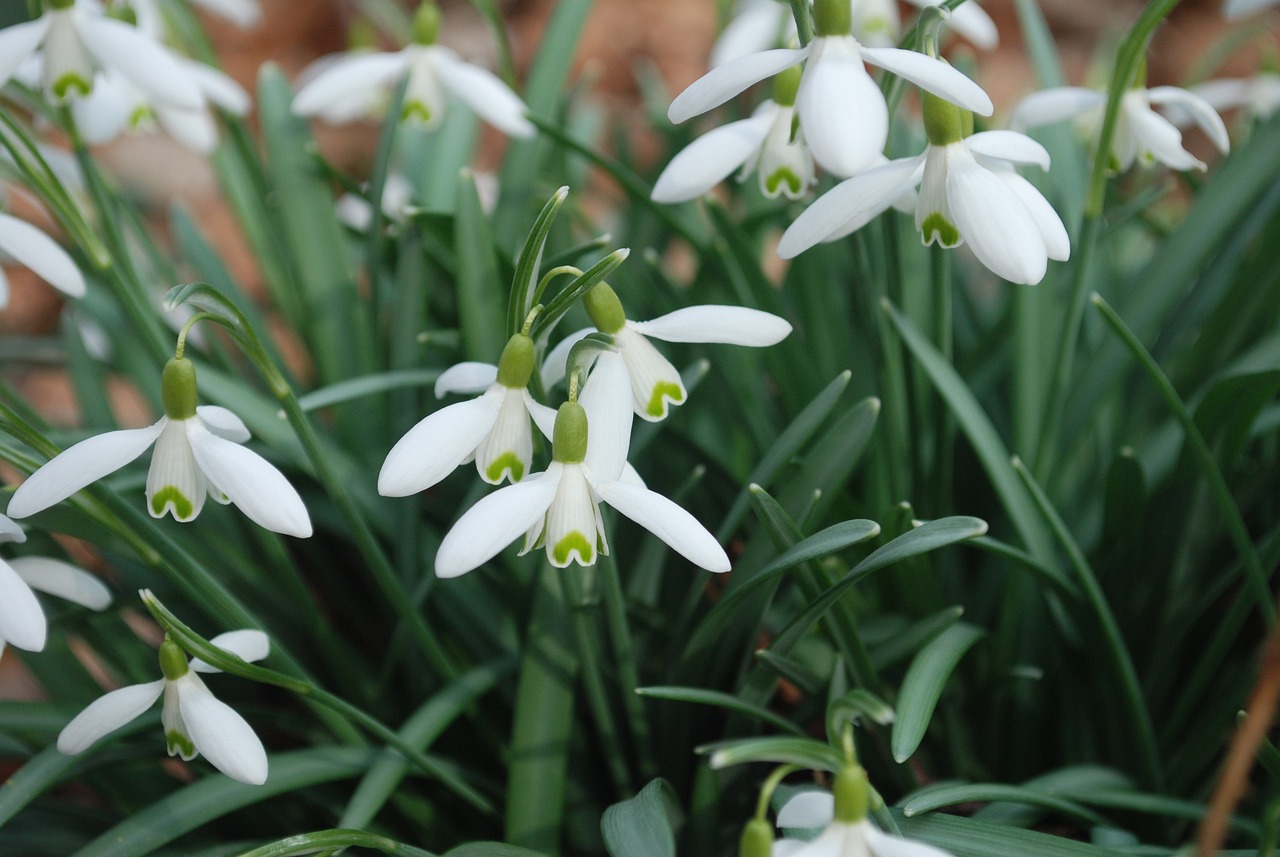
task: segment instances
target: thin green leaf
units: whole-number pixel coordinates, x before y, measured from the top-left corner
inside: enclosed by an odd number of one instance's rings
[[[697,747],[699,753],[710,755],[710,765],[714,770],[751,762],[768,762],[778,764],[794,764],[804,768],[837,772],[842,768],[844,761],[840,753],[826,743],[806,738],[767,737],[736,740]]]
[[[898,716],[892,731],[891,748],[895,760],[901,764],[913,755],[923,738],[943,689],[959,661],[972,645],[985,635],[985,631],[966,623],[958,623],[945,631],[922,649],[913,661],[904,679],[898,696],[897,711]]]
[[[1037,806],[1094,825],[1107,825],[1104,818],[1073,801],[1023,787],[1003,784],[963,784],[931,789],[926,793],[909,799],[901,805],[902,812],[907,818],[962,803],[1002,801]]]
[[[670,789],[662,779],[651,781],[635,798],[610,806],[605,812],[601,821],[601,829],[609,854],[613,857],[675,857],[676,852],[673,832],[665,807],[665,793]]]
[[[746,715],[797,735],[805,735],[804,730],[788,720],[762,707],[747,703],[735,696],[718,691],[687,687],[663,686],[638,687],[636,692],[642,696],[714,706]]]

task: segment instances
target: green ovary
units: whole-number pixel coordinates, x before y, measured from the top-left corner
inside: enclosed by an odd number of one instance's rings
[[[922,225],[922,237],[926,245],[932,242],[935,233],[940,244],[944,247],[953,247],[957,245],[960,237],[957,228],[940,213],[935,212],[929,215]]]
[[[666,411],[664,398],[675,404],[680,404],[684,399],[684,392],[678,385],[668,382],[659,381],[654,386],[649,403],[646,408],[646,412],[655,417],[662,417]]]
[[[486,471],[487,478],[493,483],[498,483],[501,479],[504,471],[509,471],[513,483],[521,480],[524,474],[524,464],[514,452],[506,452],[491,463]]]
[[[781,186],[785,183],[792,194],[800,194],[803,188],[801,179],[791,170],[785,167],[780,167],[766,178],[765,185],[767,193],[772,196],[776,196],[780,191]]]
[[[555,563],[562,566],[568,563],[570,554],[576,551],[582,565],[593,565],[595,558],[595,550],[588,538],[578,531],[573,531],[558,542],[553,548],[552,555]]]
[[[166,731],[167,748],[170,755],[178,754],[185,759],[193,758],[196,754],[195,747],[188,737],[174,730]]]
[[[159,491],[155,493],[151,499],[151,505],[154,515],[163,516],[165,509],[170,503],[173,507],[175,518],[179,520],[189,519],[192,515],[193,507],[192,502],[187,498],[174,486],[166,486]]]

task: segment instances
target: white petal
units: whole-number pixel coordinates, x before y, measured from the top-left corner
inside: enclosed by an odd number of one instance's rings
[[[1181,132],[1167,120],[1141,102],[1125,100],[1124,106],[1131,132],[1139,154],[1152,157],[1157,161],[1176,170],[1206,169],[1206,165],[1183,147]]]
[[[1047,268],[1047,249],[1035,220],[1012,189],[996,175],[980,165],[963,149],[953,146],[958,156],[948,158],[946,191],[950,209],[960,233],[981,262],[998,275],[1012,282],[1026,284],[1039,283]]]
[[[42,609],[30,587],[8,563],[0,559],[0,639],[27,651],[37,652],[43,650],[47,633],[47,622]]]
[[[526,389],[524,393],[524,401],[525,407],[542,434],[549,440],[554,437],[554,424],[557,410],[535,401]]]
[[[633,420],[632,386],[624,359],[617,353],[607,352],[600,355],[578,399],[588,419],[588,441],[585,462],[593,474],[601,480],[610,481],[619,478],[627,457]]]
[[[735,96],[755,83],[772,76],[800,62],[810,53],[806,49],[774,49],[744,56],[713,69],[693,83],[674,99],[668,111],[670,121],[677,124],[705,112]]]
[[[530,138],[536,134],[536,130],[526,117],[529,108],[503,81],[490,71],[463,61],[451,51],[441,46],[433,46],[432,56],[439,78],[446,88],[470,107],[478,115],[487,122],[510,136]]]
[[[112,598],[110,591],[102,581],[85,570],[65,562],[47,557],[26,556],[9,560],[9,565],[27,585],[34,589],[57,596],[100,612],[111,604]]]
[[[39,229],[23,220],[4,214],[0,214],[0,249],[8,254],[59,290],[74,297],[82,297],[85,292],[85,283],[82,275],[72,258],[51,238]]]
[[[834,816],[834,796],[829,791],[804,791],[791,798],[777,813],[777,827],[794,829],[823,827],[831,822]]]
[[[70,106],[78,129],[86,142],[96,145],[110,142],[125,131],[138,115],[145,115],[151,110],[134,86],[117,73],[100,73],[95,76],[92,90],[88,96],[74,99]]]
[[[1058,261],[1066,261],[1070,256],[1070,240],[1066,229],[1057,213],[1045,198],[1029,181],[1010,170],[1002,170],[995,173],[1012,188],[1032,216],[1044,240],[1048,257]]]
[[[164,689],[166,681],[162,679],[151,683],[128,686],[108,693],[93,702],[64,727],[57,739],[57,746],[60,752],[70,755],[77,754],[87,749],[99,739],[136,718],[151,707]]]
[[[857,42],[851,37],[822,37],[814,40],[814,51],[806,65],[797,94],[796,109],[805,138],[817,163],[838,176],[847,177],[865,169],[882,154],[888,131],[888,112],[883,93],[867,73]]]
[[[247,28],[255,25],[261,20],[262,12],[255,0],[194,0],[196,4],[228,20],[242,28]]]
[[[171,511],[176,521],[187,522],[195,519],[202,509],[208,490],[205,476],[196,462],[187,434],[187,423],[197,420],[170,420],[160,435],[153,452],[146,484],[147,508],[152,517],[161,518]]]
[[[1252,95],[1253,81],[1237,78],[1223,78],[1204,82],[1193,87],[1190,91],[1201,98],[1216,110],[1221,111],[1238,107],[1248,104]],[[1192,120],[1190,115],[1184,114],[1175,119],[1178,112],[1166,103],[1166,113],[1175,124],[1186,124]]]
[[[666,418],[669,404],[681,405],[687,398],[687,392],[679,372],[645,337],[627,326],[616,334],[616,341],[629,376],[634,409],[646,421],[656,422]]]
[[[196,407],[197,416],[203,421],[206,428],[214,434],[224,439],[238,443],[245,443],[251,438],[251,434],[243,422],[235,413],[224,407],[211,405]]]
[[[1196,124],[1200,126],[1220,152],[1227,153],[1230,147],[1229,135],[1221,117],[1215,109],[1202,97],[1184,89],[1171,86],[1152,87],[1147,93],[1151,103],[1170,106],[1186,112]]]
[[[436,575],[443,578],[457,577],[485,563],[518,537],[532,528],[544,515],[555,497],[563,467],[559,462],[553,462],[545,473],[531,475],[518,483],[504,487],[480,500],[464,514],[442,540],[435,561]]]
[[[295,489],[277,469],[256,453],[243,446],[214,435],[197,420],[187,420],[186,424],[187,434],[197,464],[222,493],[248,517],[265,528],[280,533],[306,539],[312,534],[312,526],[305,505]]]
[[[154,110],[156,119],[161,128],[180,144],[194,152],[206,155],[210,153],[216,148],[218,140],[217,126],[207,109],[191,110],[183,110],[157,105]]]
[[[723,549],[712,535],[688,512],[672,501],[650,490],[618,481],[601,483],[595,486],[600,498],[626,516],[656,535],[669,546],[694,564],[713,572],[726,572],[730,570],[730,563]]]
[[[41,467],[19,486],[10,501],[7,512],[10,517],[21,518],[34,514],[63,500],[85,487],[137,458],[154,442],[167,422],[167,418],[163,418],[148,428],[110,432],[89,438],[70,447]]]
[[[11,541],[15,543],[22,543],[26,541],[27,537],[21,526],[7,516],[0,513],[0,541]]]
[[[87,14],[78,18],[78,32],[86,48],[103,66],[117,70],[141,90],[164,102],[183,109],[197,109],[203,106],[204,98],[193,79],[180,65],[173,53],[132,26],[105,16]]]
[[[973,152],[988,157],[996,158],[1019,164],[1035,165],[1045,170],[1050,169],[1050,155],[1042,145],[1027,135],[1015,131],[1001,130],[994,130],[974,134],[964,139],[964,144]]]
[[[744,56],[772,48],[780,44],[784,33],[794,29],[794,19],[783,6],[773,0],[759,0],[745,5],[727,25],[716,40],[709,61],[709,68],[715,68]]]
[[[457,364],[448,368],[438,377],[434,387],[434,393],[437,398],[453,393],[479,394],[486,390],[497,381],[497,365],[471,361]]]
[[[210,103],[236,116],[244,116],[251,106],[251,99],[248,93],[233,79],[222,71],[199,62],[183,58],[179,58],[183,68],[192,78],[200,90]]]
[[[694,199],[710,190],[759,153],[772,120],[772,114],[765,114],[727,124],[702,135],[678,153],[658,177],[651,194],[652,200],[663,203],[675,203]]]
[[[556,495],[547,512],[545,530],[543,534],[548,561],[557,568],[564,568],[575,562],[583,566],[594,566],[598,551],[608,553],[600,548],[600,536],[602,530],[596,501],[582,464],[564,464]]]
[[[594,328],[583,328],[567,336],[546,354],[541,369],[541,377],[544,390],[549,390],[565,376],[568,357],[572,347],[588,335],[594,332]]]
[[[953,9],[949,24],[950,28],[980,49],[987,50],[995,48],[999,42],[999,32],[990,15],[977,3],[970,0]]]
[[[495,384],[479,398],[448,406],[426,417],[409,430],[394,446],[385,459],[378,478],[378,492],[384,496],[407,496],[424,490],[436,484],[471,456],[493,426],[502,403],[505,388]]]
[[[782,259],[793,258],[805,250],[835,236],[849,234],[883,212],[906,191],[919,182],[924,160],[922,156],[896,160],[868,170],[842,182],[820,197],[799,216],[784,233],[776,250]]]
[[[4,273],[2,267],[0,267],[0,309],[4,309],[8,303],[9,290],[7,277]]]
[[[701,305],[681,309],[648,321],[628,322],[629,327],[647,336],[671,342],[704,343],[717,343],[757,347],[774,345],[789,335],[793,327],[785,319],[767,312],[738,306]]]
[[[1081,87],[1059,87],[1040,91],[1027,96],[1018,104],[1010,118],[1009,127],[1015,130],[1038,127],[1067,120],[1101,107],[1106,101],[1105,93]]]
[[[533,448],[529,412],[525,405],[526,388],[502,388],[503,392],[500,408],[492,426],[475,451],[475,459],[477,470],[483,481],[496,485],[508,478],[513,482],[517,482],[530,472]]]
[[[1232,20],[1244,17],[1276,4],[1277,0],[1226,0],[1223,6],[1223,14],[1228,20]]]
[[[249,724],[229,706],[214,697],[195,674],[189,673],[177,680],[179,706],[190,738],[198,751],[215,767],[234,780],[259,786],[267,780],[268,764],[265,749]]]
[[[13,25],[0,30],[0,85],[8,81],[21,64],[33,53],[43,40],[51,19],[49,15],[44,15],[35,20]]]
[[[245,661],[250,663],[262,660],[268,656],[270,648],[270,642],[266,633],[250,628],[221,633],[209,641],[212,645],[236,655]],[[219,669],[198,658],[193,658],[190,663],[190,668],[198,672],[207,673],[219,673]]]
[[[983,116],[991,115],[994,108],[989,96],[980,86],[961,72],[942,61],[918,52],[894,48],[863,48],[860,52],[866,61],[881,67],[952,103]]]
[[[626,484],[643,488],[647,486],[642,478],[632,465],[629,462],[624,465],[618,481]]]
[[[802,850],[810,844],[803,840],[782,838],[774,841],[771,852],[771,857],[795,857],[802,854]]]
[[[950,853],[919,841],[905,839],[885,833],[867,823],[863,834],[872,854],[876,857],[954,857]]]
[[[402,52],[392,53],[356,53],[330,62],[320,73],[303,85],[294,98],[292,108],[294,113],[306,116],[320,113],[330,106],[360,95],[384,85],[407,70],[408,57]]]

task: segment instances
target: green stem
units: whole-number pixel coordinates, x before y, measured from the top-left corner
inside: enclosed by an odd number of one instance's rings
[[[931,248],[931,268],[933,292],[933,319],[935,327],[935,339],[938,350],[947,362],[953,364],[953,307],[950,256],[948,251],[934,244]],[[936,499],[932,514],[938,516],[949,514],[951,504],[953,464],[952,451],[955,433],[954,417],[948,408],[939,407],[936,412],[942,416],[936,419],[937,433],[931,483],[936,486]],[[934,405],[941,401],[940,393],[934,395]]]
[[[607,627],[628,721],[637,750],[641,779],[645,781],[653,779],[658,773],[651,738],[651,729],[645,702],[636,691],[640,685],[634,643],[629,626],[623,589],[613,557],[602,557],[599,566]]]
[[[814,29],[810,7],[809,0],[790,0],[790,5],[797,29],[797,35],[801,47],[807,46],[812,40],[814,36]]]

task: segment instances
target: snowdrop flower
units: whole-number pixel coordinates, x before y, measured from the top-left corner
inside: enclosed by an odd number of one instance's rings
[[[201,754],[228,778],[258,786],[267,780],[268,762],[263,745],[247,722],[227,705],[214,697],[197,673],[216,673],[220,670],[199,659],[189,661],[179,644],[167,639],[160,647],[159,659],[163,677],[155,682],[124,687],[110,692],[89,705],[62,730],[56,743],[60,752],[70,755],[80,754],[103,737],[144,713],[163,695],[162,721],[169,756],[179,755],[186,762]],[[258,630],[239,630],[221,634],[209,642],[249,662],[265,659],[269,650],[268,637]]]
[[[968,77],[939,60],[914,51],[862,46],[851,33],[852,23],[848,0],[818,0],[815,6],[815,37],[809,46],[799,49],[776,49],[748,55],[714,69],[684,90],[672,103],[667,116],[677,124],[717,106],[757,82],[802,62],[806,63],[796,98],[796,113],[816,163],[838,176],[850,176],[868,167],[882,153],[888,134],[888,108],[882,92],[867,72],[863,62],[881,67],[943,98],[982,115],[990,115],[994,107],[986,93]]]
[[[421,6],[414,19],[413,42],[399,52],[356,52],[331,61],[298,91],[293,103],[293,112],[303,116],[333,116],[327,111],[334,106],[361,102],[363,94],[394,84],[407,76],[408,80],[403,106],[404,117],[420,122],[429,130],[443,121],[447,105],[446,91],[462,100],[483,119],[508,135],[525,138],[532,137],[536,130],[526,117],[527,109],[523,102],[493,73],[464,61],[453,51],[435,43],[439,25],[439,11],[432,3]]]
[[[241,420],[227,409],[213,406],[196,407],[195,366],[186,358],[176,357],[166,364],[161,382],[165,415],[151,427],[110,432],[76,443],[45,464],[18,487],[10,501],[7,514],[16,518],[27,517],[64,500],[84,487],[131,462],[155,444],[146,485],[147,509],[155,519],[171,512],[177,521],[193,521],[204,506],[206,494],[221,503],[231,503],[264,528],[301,538],[311,536],[312,526],[303,501],[282,474],[262,457],[241,445],[251,436]]]
[[[52,594],[97,611],[105,609],[111,602],[110,592],[102,582],[84,570],[62,561],[43,557],[26,556],[6,560],[0,559],[0,653],[8,643],[28,651],[42,651],[46,642],[47,622],[41,606],[33,594],[33,589]],[[0,541],[25,542],[26,535],[17,524],[4,515],[0,515]]]
[[[616,294],[607,284],[601,283],[591,289],[584,298],[584,306],[597,329],[614,337],[614,344],[628,375],[634,412],[647,421],[656,422],[667,417],[669,404],[679,405],[685,401],[687,394],[679,371],[648,342],[649,337],[672,342],[728,344],[761,347],[777,344],[791,332],[791,325],[784,319],[766,312],[735,306],[707,305],[684,308],[648,321],[635,322],[628,319]],[[566,361],[572,346],[589,334],[591,329],[583,329],[567,337],[548,353],[542,371],[544,387],[549,388],[564,375]]]
[[[177,58],[200,92],[201,103],[198,109],[183,109],[153,98],[115,70],[99,73],[90,94],[73,102],[71,107],[77,126],[87,143],[96,144],[109,142],[126,130],[149,130],[157,124],[181,144],[201,154],[208,154],[215,148],[218,138],[216,124],[209,107],[213,105],[233,115],[242,116],[248,112],[251,100],[242,87],[222,72],[191,60]]]
[[[1229,20],[1239,19],[1250,15],[1277,4],[1280,0],[1226,0],[1223,6],[1223,15]]]
[[[189,73],[169,50],[137,28],[103,14],[99,6],[86,0],[48,0],[44,13],[39,18],[0,30],[0,84],[6,83],[23,62],[34,55],[39,57],[41,86],[52,100],[64,102],[91,92],[96,69],[114,69],[155,100],[188,110],[197,110],[204,103],[199,88]]]
[[[0,213],[0,252],[7,255],[31,270],[55,288],[72,297],[82,297],[85,293],[85,281],[74,261],[55,241],[34,225],[13,216]],[[0,268],[0,310],[7,306],[9,294],[8,280]]]
[[[1255,119],[1265,119],[1280,109],[1280,74],[1268,70],[1248,79],[1220,79],[1208,81],[1194,86],[1190,91],[1219,112],[1242,107]],[[1186,124],[1194,120],[1190,114],[1176,115],[1174,110],[1167,110],[1175,124]]]
[[[413,205],[412,199],[415,191],[411,182],[402,173],[389,173],[386,177],[381,196],[381,209],[383,217],[389,221],[398,223],[405,219]],[[347,193],[339,198],[335,206],[335,211],[339,220],[350,228],[362,232],[367,230],[372,219],[372,210],[368,201],[364,196],[353,193]]]
[[[925,94],[924,114],[929,143],[922,155],[893,161],[846,180],[813,203],[785,232],[777,250],[781,258],[792,258],[817,243],[842,237],[860,228],[898,199],[906,188],[920,184],[915,223],[926,246],[936,241],[947,249],[966,242],[983,264],[1003,278],[1016,283],[1037,284],[1046,272],[1048,259],[1067,260],[1070,252],[1069,237],[1059,217],[1040,193],[1013,170],[1013,164],[1032,164],[1048,170],[1050,156],[1039,143],[1015,131],[988,131],[964,137],[962,116],[954,106]]]
[[[262,12],[256,0],[190,0],[194,5],[241,28],[249,28],[257,25],[261,20]],[[159,37],[164,29],[164,20],[160,0],[129,0],[131,8],[135,10],[140,28]]]
[[[1146,89],[1139,86],[1129,90],[1123,95],[1110,156],[1112,168],[1125,171],[1140,158],[1146,163],[1157,161],[1175,170],[1206,169],[1206,164],[1183,148],[1181,132],[1168,120],[1153,109],[1153,105],[1170,108],[1187,115],[1204,130],[1216,147],[1224,154],[1229,151],[1229,137],[1221,117],[1205,99],[1184,89],[1168,86]],[[1030,128],[1078,117],[1081,123],[1095,139],[1100,130],[1106,101],[1104,93],[1081,87],[1061,87],[1034,93],[1023,100],[1015,110],[1010,120],[1011,127]]]
[[[799,69],[793,68],[780,73],[775,80],[774,100],[764,102],[750,119],[734,122],[705,134],[676,155],[657,180],[651,196],[656,201],[666,203],[687,201],[703,194],[741,167],[743,180],[753,171],[758,171],[761,192],[771,199],[783,194],[790,199],[800,199],[815,182],[813,158],[804,142],[802,130],[796,130],[793,138],[796,90],[800,79]]]
[[[460,363],[441,374],[434,389],[438,398],[450,392],[484,392],[476,399],[448,406],[424,418],[397,442],[385,459],[378,480],[378,492],[385,496],[406,496],[430,488],[463,463],[474,458],[481,478],[491,484],[500,484],[505,478],[518,483],[530,470],[532,451],[531,417],[550,438],[556,412],[534,401],[527,389],[535,364],[534,345],[528,334],[514,334],[505,347],[497,366],[475,362]]]
[[[846,766],[836,777],[831,794],[820,792],[804,792],[791,799],[778,813],[777,824],[783,828],[824,828],[812,841],[781,839],[774,844],[773,857],[953,857],[949,853],[929,845],[883,833],[867,819],[868,788],[864,771],[856,765]]]
[[[631,417],[628,405],[626,369],[617,354],[601,354],[578,403],[572,379],[570,400],[560,407],[554,423],[553,461],[546,470],[490,494],[466,512],[443,538],[434,565],[438,577],[457,577],[483,564],[523,533],[522,555],[543,544],[549,561],[558,568],[575,562],[587,567],[609,551],[599,507],[601,500],[649,530],[692,563],[713,572],[729,571],[729,559],[714,537],[683,508],[624,475]]]

